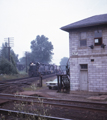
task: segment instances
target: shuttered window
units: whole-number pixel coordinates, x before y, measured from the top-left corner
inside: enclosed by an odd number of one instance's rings
[[[87,37],[86,32],[81,32],[80,35],[80,46],[82,47],[83,46],[87,46]]]
[[[95,46],[103,44],[102,43],[102,31],[101,30],[97,30],[96,32],[95,30],[94,37],[94,44]]]
[[[80,40],[80,46],[87,46],[87,41],[85,40]]]

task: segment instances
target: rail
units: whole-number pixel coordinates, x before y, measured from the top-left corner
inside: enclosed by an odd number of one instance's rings
[[[87,109],[92,111],[92,110],[104,112],[107,112],[107,103],[92,102],[75,101],[67,100],[63,100],[48,98],[39,97],[20,95],[5,94],[0,94],[0,99],[4,99],[8,100],[7,99],[9,100],[20,101],[32,103],[32,102],[35,103],[41,104],[41,101],[40,103],[39,99],[43,99],[48,101],[42,101],[42,104],[57,106],[61,107],[74,108],[80,109],[84,109],[88,110]],[[70,103],[75,103],[78,105],[73,105]],[[17,97],[21,97],[22,98],[17,98]],[[83,106],[83,104],[85,105],[87,106]],[[90,105],[94,105],[94,107],[92,106]],[[36,99],[38,100],[33,100]],[[95,107],[97,106],[98,108]],[[102,105],[102,109],[101,107]],[[26,99],[27,98],[29,99]],[[52,102],[53,101],[55,102]]]
[[[35,117],[35,119],[38,119],[38,117],[44,118],[48,120],[51,120],[49,119],[54,120],[71,120],[73,119],[62,118],[49,116],[41,115],[32,113],[28,113],[19,111],[15,111],[6,109],[0,109],[0,113],[3,113],[8,115],[8,112],[11,116],[11,114],[15,116],[17,116],[19,114],[23,115],[24,118],[26,116],[24,115],[31,116]]]

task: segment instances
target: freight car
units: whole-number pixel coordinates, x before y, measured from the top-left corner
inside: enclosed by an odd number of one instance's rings
[[[28,74],[29,72],[29,77],[35,77],[41,75],[45,75],[58,73],[60,71],[58,66],[57,65],[47,64],[43,64],[38,62],[36,63],[30,63],[29,65],[29,69]]]

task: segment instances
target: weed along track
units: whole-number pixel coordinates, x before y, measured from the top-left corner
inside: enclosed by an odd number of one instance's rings
[[[62,93],[56,93],[58,92],[52,89],[50,90],[45,86],[47,85],[43,85],[43,87],[39,87],[39,90],[30,91],[25,91],[21,88],[27,87],[27,88],[32,85],[32,83],[36,84],[39,78],[35,77],[31,77],[33,78],[28,78],[19,80],[11,81],[6,81],[5,83],[1,83],[1,88],[0,86],[1,91],[0,96],[0,118],[2,118],[8,120],[39,120],[40,117],[40,120],[85,120],[107,120],[107,102],[104,103],[103,101],[101,102],[83,101],[83,99],[80,100],[80,99],[71,100],[72,95],[70,96],[70,100],[63,100],[65,99],[63,98],[68,96],[68,98],[70,94]],[[44,76],[43,79],[43,84],[45,84],[47,80],[54,79],[57,77],[55,75],[51,76],[50,75],[48,76]],[[27,92],[35,92],[32,94],[25,94]],[[80,96],[76,95],[77,98],[80,98],[78,97]],[[18,93],[17,91],[18,89],[19,91]],[[21,90],[25,92],[19,92],[22,91]],[[59,94],[59,98],[57,97]],[[63,96],[64,94],[64,97],[61,97]],[[42,96],[40,97],[37,96]]]
[[[13,80],[8,80],[0,81],[0,93],[14,93],[18,92],[23,91],[23,88],[29,86],[34,82],[38,82],[40,79],[40,77],[30,77],[32,78],[26,77],[28,78],[14,79],[15,80],[11,79]],[[55,77],[55,74],[50,74],[52,75],[47,75],[42,77],[42,80],[53,77]]]
[[[49,116],[36,114],[32,113],[28,113],[19,111],[15,111],[6,109],[0,109],[1,114],[2,113],[5,113],[6,116],[6,114],[9,115],[9,116],[6,118],[10,120],[10,114],[11,115],[13,116],[11,118],[16,118],[14,117],[18,116],[16,117],[20,119],[21,118],[24,120],[25,117],[25,120],[28,119],[29,119],[33,120],[31,119],[35,120],[33,119],[37,120],[41,119],[42,120],[71,120],[73,119],[69,119],[56,117]],[[3,114],[1,117],[5,118],[5,117]]]
[[[26,112],[22,114],[24,114],[30,113],[29,116],[32,114],[49,116],[54,116],[53,120],[54,119],[58,119],[63,118],[75,120],[79,120],[79,118],[83,118],[81,119],[84,120],[87,118],[87,120],[89,120],[93,118],[93,120],[102,120],[103,117],[103,120],[106,120],[107,114],[107,105],[106,103],[94,102],[86,102],[80,101],[62,100],[49,98],[39,97],[20,95],[4,94],[0,94],[0,99],[10,100],[8,101],[10,102],[3,104],[5,105],[1,105],[1,112],[2,110],[2,109],[6,109],[7,112],[7,109],[19,112],[21,112],[20,115],[23,112]]]
[[[40,100],[42,101],[42,104],[46,104],[55,106],[68,107],[86,109],[94,110],[99,111],[101,110],[103,112],[107,112],[107,103],[95,102],[87,102],[81,101],[65,100],[57,99],[53,98],[37,97],[32,96],[20,95],[6,94],[0,93],[0,99],[3,99],[15,101],[19,101],[31,103],[31,102],[35,103],[39,103],[37,104],[41,103]]]

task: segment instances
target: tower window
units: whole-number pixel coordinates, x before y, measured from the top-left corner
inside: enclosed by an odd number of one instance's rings
[[[81,32],[80,35],[80,47],[85,46],[87,46],[87,37],[86,32]]]
[[[86,46],[87,45],[87,41],[85,40],[80,40],[80,46]]]
[[[101,45],[102,43],[102,38],[95,38],[94,40],[94,44],[97,45]]]
[[[87,69],[88,68],[87,64],[81,64],[80,67],[82,70]]]
[[[94,44],[95,46],[103,44],[102,43],[102,31],[100,29],[99,31],[95,31],[94,40]]]

